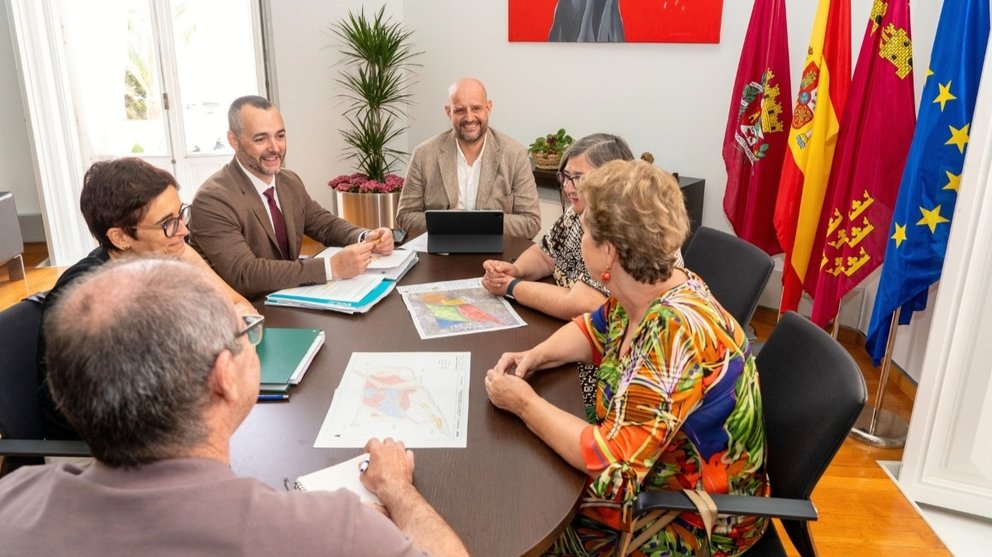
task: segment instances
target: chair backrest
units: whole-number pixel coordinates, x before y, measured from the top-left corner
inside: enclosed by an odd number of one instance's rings
[[[23,300],[0,313],[0,379],[0,432],[5,438],[26,439],[40,439],[43,435],[38,401],[37,352],[38,335],[42,316],[42,304],[32,300]]]
[[[773,497],[807,498],[852,428],[867,400],[866,386],[860,369],[846,350],[832,337],[813,323],[792,311],[782,317],[757,357],[767,445],[767,468]],[[782,520],[786,531],[800,555],[812,555],[812,542],[806,522]]]
[[[754,245],[733,235],[710,228],[701,225],[692,237],[683,254],[686,267],[697,274],[706,282],[714,296],[742,327],[747,326],[756,308],[760,296],[771,274],[774,264],[770,256]]]

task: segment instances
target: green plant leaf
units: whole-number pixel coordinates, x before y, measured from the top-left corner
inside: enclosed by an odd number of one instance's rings
[[[369,19],[362,8],[357,14],[350,11],[346,17],[331,26],[331,31],[338,39],[343,60],[336,82],[344,91],[337,95],[345,105],[343,115],[349,127],[340,131],[347,145],[344,156],[356,165],[356,170],[380,182],[392,171],[393,166],[402,162],[407,153],[390,146],[407,128],[399,123],[406,120],[406,109],[411,103],[411,75],[416,64],[413,60],[422,53],[413,51],[412,31],[405,30],[402,25],[386,18],[384,5]]]

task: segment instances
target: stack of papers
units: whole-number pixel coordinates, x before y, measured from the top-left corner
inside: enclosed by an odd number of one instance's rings
[[[262,341],[256,348],[261,368],[261,393],[285,393],[294,385],[299,384],[315,356],[326,340],[323,330],[303,328],[282,328],[266,327],[264,331]]]
[[[366,271],[359,276],[349,279],[333,280],[324,284],[284,289],[268,295],[266,299],[266,305],[295,307],[336,311],[350,314],[366,312],[388,294],[395,287],[396,281],[403,277],[417,262],[419,258],[416,252],[396,249],[388,256],[376,255]],[[327,248],[316,257],[330,257],[343,248]]]
[[[265,305],[283,306],[336,311],[350,314],[366,312],[388,294],[395,287],[395,281],[385,279],[381,276],[361,275],[351,279],[333,280],[325,284],[285,289],[267,295]]]
[[[419,259],[417,252],[405,249],[395,249],[389,256],[373,254],[372,260],[363,276],[380,276],[385,279],[396,281],[400,280]],[[345,248],[335,247],[328,247],[315,257],[329,258]]]

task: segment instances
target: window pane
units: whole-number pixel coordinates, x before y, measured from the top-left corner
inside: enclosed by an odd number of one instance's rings
[[[220,154],[233,152],[227,142],[227,109],[234,99],[243,95],[258,94],[254,39],[250,0],[213,0],[209,2],[193,0],[173,0],[173,27],[186,153]]]
[[[162,90],[161,75],[155,50],[151,15],[147,0],[116,0],[107,4],[104,9],[94,10],[91,4],[74,0],[62,0],[59,5],[68,70],[84,157],[91,161],[97,158],[135,154],[153,156],[168,156],[167,131],[162,105]]]

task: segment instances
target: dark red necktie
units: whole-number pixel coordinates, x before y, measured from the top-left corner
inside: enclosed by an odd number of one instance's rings
[[[290,256],[287,231],[283,215],[278,206],[275,200],[275,192],[274,187],[265,190],[264,194],[267,199],[275,235],[284,259],[288,259]]]

